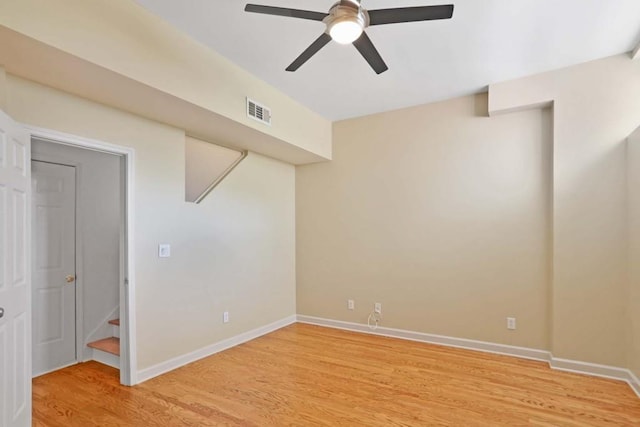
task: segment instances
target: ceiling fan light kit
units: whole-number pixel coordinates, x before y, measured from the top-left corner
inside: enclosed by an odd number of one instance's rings
[[[363,27],[356,22],[348,20],[344,20],[337,22],[333,23],[329,29],[329,34],[333,40],[340,44],[349,44],[353,42],[360,37],[363,31]]]
[[[333,5],[327,13],[252,4],[247,4],[245,8],[246,12],[258,13],[318,21],[322,21],[326,27],[325,31],[285,70],[294,72],[333,39],[339,44],[353,44],[378,75],[389,69],[364,30],[371,25],[378,25],[432,20],[449,19],[453,16],[453,4],[447,5],[397,8],[373,10],[369,11],[362,7],[359,0],[341,0]]]
[[[354,3],[347,5],[343,5],[337,2],[332,8],[327,16],[323,21],[326,25],[327,31],[333,40],[340,44],[350,44],[357,40],[362,34],[364,30],[369,24],[369,19],[366,10],[362,9],[358,4]]]

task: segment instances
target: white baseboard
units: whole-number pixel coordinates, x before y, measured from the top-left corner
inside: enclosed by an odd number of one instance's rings
[[[640,398],[640,380],[634,373],[630,371],[630,379],[628,382],[631,387]]]
[[[624,381],[628,383],[640,398],[640,381],[630,370],[622,368],[559,358],[554,357],[549,351],[473,340],[418,332],[384,327],[379,327],[375,330],[371,330],[367,325],[303,315],[297,315],[297,322],[376,335],[403,339],[420,342],[504,355],[547,362],[552,369],[589,375]]]
[[[375,330],[371,330],[368,325],[301,315],[297,315],[298,322],[328,327],[377,335],[446,346],[519,357],[522,358],[548,362],[550,355],[548,351],[473,340],[418,332],[384,327],[379,327]]]
[[[179,356],[174,358],[147,368],[138,371],[137,380],[138,384],[198,360],[254,339],[296,322],[296,316],[292,315],[267,325],[252,330],[205,347],[187,354]]]
[[[34,378],[48,374],[68,367],[75,365],[79,363],[78,361],[74,361],[67,364],[62,365],[42,372],[32,374],[32,378]]]
[[[120,357],[111,353],[106,352],[91,347],[90,352],[90,360],[93,360],[114,368],[120,369]]]
[[[138,371],[138,384],[190,363],[228,349],[297,322],[376,335],[478,351],[491,353],[547,362],[552,369],[626,381],[640,398],[640,381],[629,369],[559,358],[554,357],[549,351],[467,339],[418,332],[384,327],[379,327],[375,330],[371,330],[367,325],[303,315],[294,315],[227,339],[195,351],[166,361],[145,369]],[[109,365],[106,361],[98,360],[94,355],[93,359]]]
[[[549,363],[551,368],[567,372],[580,373],[588,373],[589,375],[606,378],[622,380],[630,380],[631,372],[627,369],[610,366],[578,361],[552,357]]]

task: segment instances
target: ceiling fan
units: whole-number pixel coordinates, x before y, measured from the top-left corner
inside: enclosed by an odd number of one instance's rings
[[[297,58],[285,70],[294,72],[330,41],[333,40],[341,44],[347,44],[352,43],[378,75],[387,70],[387,66],[370,39],[364,31],[368,26],[408,22],[446,19],[450,19],[453,14],[454,4],[444,5],[395,8],[388,9],[368,10],[360,6],[360,0],[341,0],[333,5],[328,13],[252,4],[246,4],[245,11],[249,12],[320,21],[326,25],[326,30]]]

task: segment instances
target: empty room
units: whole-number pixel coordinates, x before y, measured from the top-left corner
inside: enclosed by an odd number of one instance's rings
[[[640,3],[636,0],[308,0],[0,0],[0,427],[47,426],[640,426]]]

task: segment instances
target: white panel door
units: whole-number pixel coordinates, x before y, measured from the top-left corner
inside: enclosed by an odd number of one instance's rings
[[[30,183],[30,144],[28,134],[0,110],[0,312],[2,316],[0,320],[0,427],[22,427],[31,426],[31,329],[30,283],[31,276],[30,261],[30,230],[29,211]]]
[[[76,362],[75,242],[75,167],[36,161],[31,161],[32,185],[32,227],[33,239],[32,312],[33,376],[41,375],[69,365]]]

